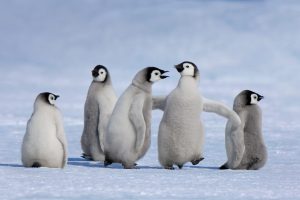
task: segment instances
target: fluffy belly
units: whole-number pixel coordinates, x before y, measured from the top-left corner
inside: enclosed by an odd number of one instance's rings
[[[191,123],[178,123],[180,122],[166,123],[162,122],[159,135],[160,147],[164,153],[162,153],[164,158],[165,156],[167,160],[172,158],[172,162],[179,163],[184,163],[193,160],[198,157],[199,157],[202,151],[203,141],[203,130],[200,119],[199,121],[188,121]]]

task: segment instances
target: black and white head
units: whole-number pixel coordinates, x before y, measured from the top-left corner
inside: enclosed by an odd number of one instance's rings
[[[162,75],[167,72],[169,71],[165,71],[161,69],[154,67],[149,67],[147,68],[146,69],[146,80],[151,83],[153,83],[162,79],[164,79],[168,77],[169,76]]]
[[[59,98],[59,95],[56,95],[52,93],[46,92],[39,94],[43,97],[42,98],[46,103],[54,106],[56,102],[57,98]]]
[[[98,65],[92,70],[92,74],[94,81],[101,82],[106,82],[108,76],[108,72],[107,68],[101,65]]]
[[[188,76],[197,77],[199,75],[199,71],[197,67],[194,63],[187,61],[185,61],[177,65],[175,65],[175,67],[177,70],[181,75],[182,76]]]
[[[241,103],[239,104],[246,105],[255,105],[261,100],[264,98],[263,96],[257,93],[250,90],[245,90],[241,92],[237,97],[237,100]]]

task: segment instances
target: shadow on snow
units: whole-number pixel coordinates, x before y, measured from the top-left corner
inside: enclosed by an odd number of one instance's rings
[[[122,165],[118,163],[114,163],[106,167],[105,167],[103,162],[93,161],[82,158],[69,158],[68,161],[68,165],[78,166],[87,167],[99,168],[116,169],[123,169],[123,167]],[[187,169],[191,168],[192,169],[204,169],[215,170],[219,170],[219,167],[203,166],[192,166],[186,165],[188,166],[184,166],[183,169]],[[150,166],[138,165],[136,169],[164,169],[160,166]],[[176,170],[178,170],[177,167]]]
[[[0,167],[23,167],[23,165],[19,164],[13,164],[9,163],[9,164],[4,163],[0,163]]]

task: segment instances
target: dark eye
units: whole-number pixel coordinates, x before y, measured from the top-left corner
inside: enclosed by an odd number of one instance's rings
[[[188,68],[189,68],[189,66],[185,66]]]
[[[157,76],[158,74],[156,71],[155,75]]]
[[[254,96],[254,99],[258,98],[256,97],[258,96]]]
[[[54,100],[54,97],[52,95],[51,100]]]
[[[103,74],[105,72],[100,72],[100,74]]]

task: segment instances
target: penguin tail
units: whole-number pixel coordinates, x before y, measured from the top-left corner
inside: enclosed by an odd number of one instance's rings
[[[190,162],[194,165],[196,165],[200,163],[200,161],[204,160],[204,157],[200,157],[200,158],[192,161]]]
[[[224,170],[229,169],[227,166],[226,162],[225,164],[224,164],[218,168],[221,170]]]

